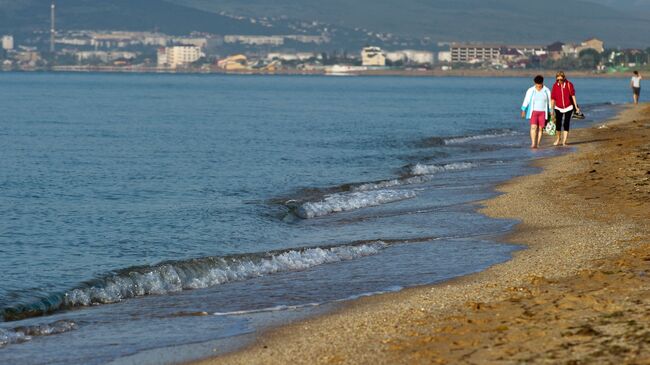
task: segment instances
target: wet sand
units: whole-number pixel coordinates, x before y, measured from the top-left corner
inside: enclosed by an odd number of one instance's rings
[[[505,241],[527,245],[528,249],[516,253],[514,259],[482,272],[439,285],[409,289],[402,292],[360,299],[333,313],[270,331],[264,334],[252,345],[238,352],[196,363],[201,364],[526,364],[650,364],[650,121],[650,105],[624,108],[618,117],[597,127],[572,131],[569,142],[578,151],[535,162],[543,169],[541,173],[514,179],[498,188],[504,194],[485,202],[481,211],[490,216],[522,221]],[[542,148],[563,148],[551,146],[552,138],[545,136]]]

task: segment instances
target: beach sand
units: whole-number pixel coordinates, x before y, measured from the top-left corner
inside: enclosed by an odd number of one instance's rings
[[[517,219],[521,221],[513,233],[503,239],[509,242],[528,245],[528,249],[517,252],[512,260],[482,272],[438,285],[414,288],[395,293],[359,299],[330,314],[310,319],[264,333],[254,344],[237,352],[194,364],[500,364],[530,363],[539,364],[650,364],[650,148],[650,105],[625,108],[616,119],[595,127],[572,131],[569,141],[577,151],[535,162],[543,172],[515,179],[497,188],[504,194],[485,202],[481,212],[493,217]],[[552,137],[544,137],[543,148],[552,148]]]

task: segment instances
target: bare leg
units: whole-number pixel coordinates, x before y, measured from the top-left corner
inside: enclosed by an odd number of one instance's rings
[[[537,146],[540,146],[541,144],[541,140],[543,135],[543,131],[544,129],[540,127],[539,129],[538,127],[537,140]]]
[[[634,102],[634,104],[638,104],[638,96],[635,92],[635,94],[633,94]]]
[[[567,141],[569,133],[568,131],[563,131],[562,134],[562,145],[565,146],[567,145]]]
[[[559,145],[562,132],[558,130],[557,132],[556,130],[556,136],[555,140],[553,144],[555,146]]]
[[[537,125],[531,125],[530,131],[531,143],[531,148],[535,148],[537,147],[536,143],[537,135]]]

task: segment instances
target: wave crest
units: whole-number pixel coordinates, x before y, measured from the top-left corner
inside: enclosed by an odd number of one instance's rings
[[[4,309],[0,312],[6,321],[16,320],[43,315],[59,310],[74,307],[114,303],[130,298],[151,295],[160,295],[184,290],[205,288],[233,281],[239,281],[280,272],[302,270],[324,264],[350,260],[375,254],[388,245],[382,241],[323,247],[302,248],[265,253],[222,257],[210,257],[185,261],[160,263],[160,265],[130,268],[81,285],[77,288],[61,294],[55,294],[34,303],[18,305]]]
[[[416,176],[421,175],[429,175],[449,171],[465,170],[477,167],[478,165],[477,163],[467,162],[460,162],[456,163],[452,163],[441,165],[428,165],[419,163],[411,167],[411,174]]]
[[[383,189],[381,190],[355,191],[348,193],[337,193],[326,196],[323,200],[315,202],[306,202],[300,205],[295,211],[296,215],[302,218],[307,219],[318,217],[340,212],[353,210],[380,205],[413,198],[416,196],[416,192],[409,190],[393,190]]]

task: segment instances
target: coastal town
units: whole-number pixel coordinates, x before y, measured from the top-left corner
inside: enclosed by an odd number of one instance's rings
[[[191,33],[182,37],[155,32],[75,30],[57,31],[51,30],[49,34],[35,32],[32,36],[18,42],[12,34],[1,35],[0,66],[3,71],[85,71],[247,73],[294,73],[339,74],[400,71],[423,71],[484,70],[571,69],[603,74],[610,74],[645,67],[650,63],[650,49],[629,49],[607,48],[602,40],[594,38],[575,43],[558,41],[548,45],[534,44],[510,44],[467,42],[420,42],[428,46],[417,48],[401,48],[394,44],[380,46],[370,44],[360,49],[336,49],[331,34],[324,32],[320,34],[251,35]]]

